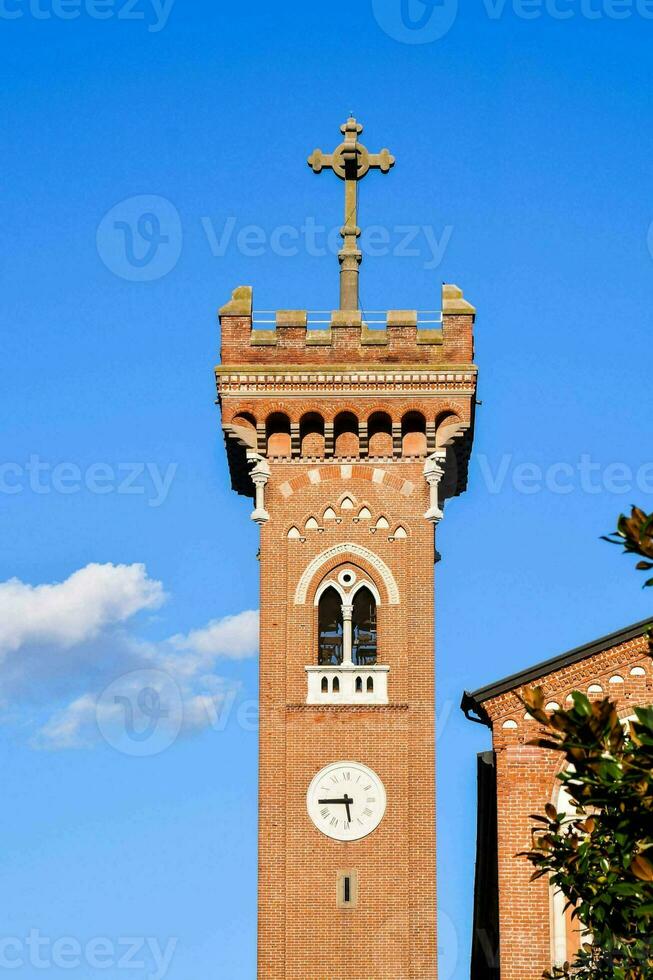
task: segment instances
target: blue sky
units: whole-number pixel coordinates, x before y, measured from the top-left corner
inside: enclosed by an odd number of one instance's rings
[[[443,980],[467,977],[475,826],[475,752],[489,747],[489,732],[465,721],[458,709],[460,693],[646,616],[651,608],[626,560],[598,539],[633,500],[653,510],[649,336],[653,259],[650,98],[652,5],[644,0],[471,0],[464,5],[380,0],[323,5],[130,0],[2,0],[0,14],[4,146],[3,297],[0,480],[0,755],[4,779],[1,967],[20,961],[17,976],[41,976],[120,977],[136,962],[132,976],[250,980],[255,975],[256,693],[257,534],[246,501],[230,492],[211,377],[220,342],[214,312],[240,282],[254,285],[256,308],[331,309],[337,298],[337,260],[305,228],[340,226],[342,187],[331,175],[313,176],[304,159],[317,146],[330,150],[350,109],[363,121],[369,148],[389,147],[398,160],[390,176],[372,175],[363,185],[360,224],[378,227],[361,271],[364,308],[437,308],[441,281],[457,282],[478,308],[477,341],[481,400],[468,493],[450,503],[438,533],[437,612],[440,886]],[[153,747],[121,737],[112,707],[117,677],[127,697],[145,671],[149,695],[142,711],[153,718],[172,675],[173,705]],[[219,708],[210,726],[199,720],[206,693]]]

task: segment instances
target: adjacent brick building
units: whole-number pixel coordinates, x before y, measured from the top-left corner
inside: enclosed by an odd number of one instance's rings
[[[473,356],[474,310],[456,286],[444,286],[440,322],[423,324],[415,311],[389,311],[382,329],[369,329],[357,311],[338,310],[324,329],[312,329],[305,311],[279,311],[273,329],[257,329],[249,287],[239,287],[221,311],[222,361],[216,374],[233,489],[255,499],[253,518],[261,526],[259,977],[263,980],[412,980],[436,977],[435,771],[434,734],[434,533],[445,499],[464,491],[473,434],[476,378]]]
[[[494,750],[479,757],[479,821],[472,971],[472,980],[536,980],[553,965],[562,965],[579,947],[578,925],[565,912],[562,896],[553,892],[545,877],[531,883],[532,866],[518,854],[531,847],[531,814],[542,813],[546,802],[554,802],[562,813],[568,804],[556,778],[560,768],[559,754],[529,745],[538,733],[538,726],[525,711],[518,694],[526,687],[542,687],[551,711],[567,704],[574,689],[587,693],[591,699],[611,697],[625,720],[637,706],[653,704],[653,673],[645,631],[649,620],[626,628],[498,682],[464,695],[462,706],[468,717],[491,728]]]

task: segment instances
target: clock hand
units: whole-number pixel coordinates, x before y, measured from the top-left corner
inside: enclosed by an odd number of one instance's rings
[[[344,805],[346,808],[347,818],[348,822],[351,822],[351,804],[354,802],[352,798],[345,794],[345,797],[341,799],[319,799],[317,803],[322,804]]]

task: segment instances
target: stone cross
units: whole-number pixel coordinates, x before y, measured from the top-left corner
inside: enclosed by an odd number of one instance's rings
[[[345,124],[340,127],[345,139],[331,154],[325,154],[317,148],[308,159],[308,163],[316,174],[328,167],[345,182],[345,221],[340,233],[343,239],[343,247],[338,256],[340,264],[340,309],[357,311],[359,307],[358,279],[362,253],[357,246],[357,238],[362,234],[357,224],[357,184],[367,173],[370,168],[377,168],[386,174],[394,164],[395,159],[386,148],[372,155],[357,139],[364,128],[351,115]]]

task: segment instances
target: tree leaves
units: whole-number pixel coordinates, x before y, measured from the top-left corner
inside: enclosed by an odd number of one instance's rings
[[[557,778],[569,796],[571,813],[559,813],[554,803],[546,803],[544,815],[533,815],[532,849],[524,854],[535,868],[532,881],[547,875],[552,885],[562,893],[573,915],[593,941],[584,943],[573,961],[544,974],[545,980],[651,980],[653,976],[653,707],[636,707],[636,719],[626,730],[618,715],[617,705],[608,700],[591,701],[583,692],[573,692],[571,708],[546,711],[547,696],[541,687],[522,691],[522,704],[543,729],[531,744],[560,754],[565,764]],[[630,516],[620,515],[615,532],[603,540],[623,546],[624,553],[638,555],[637,571],[653,570],[653,517],[633,505]],[[653,626],[648,631],[649,651],[653,657]],[[643,586],[653,586],[652,577]]]
[[[630,871],[639,879],[646,882],[653,882],[653,864],[642,855],[637,855],[634,859],[630,867]]]
[[[620,515],[617,524],[617,530],[610,535],[602,538],[610,543],[622,545],[625,553],[635,554],[647,559],[653,559],[653,514],[647,514],[639,508],[632,506],[630,516]],[[648,570],[653,568],[653,563],[645,560],[640,562],[635,566],[639,570]],[[653,577],[644,583],[644,587],[653,585]]]
[[[627,732],[611,700],[591,701],[579,691],[573,694],[572,706],[568,710],[544,711],[546,696],[540,688],[523,691],[522,702],[543,728],[535,744],[560,753],[566,764],[558,778],[565,787],[573,812],[561,814],[551,801],[545,805],[543,815],[534,815],[532,850],[524,854],[534,867],[533,880],[546,875],[563,894],[584,931],[595,937],[592,945],[586,944],[573,962],[544,975],[550,979],[566,977],[587,980],[641,980],[653,977],[653,832],[653,708],[641,707]]]

